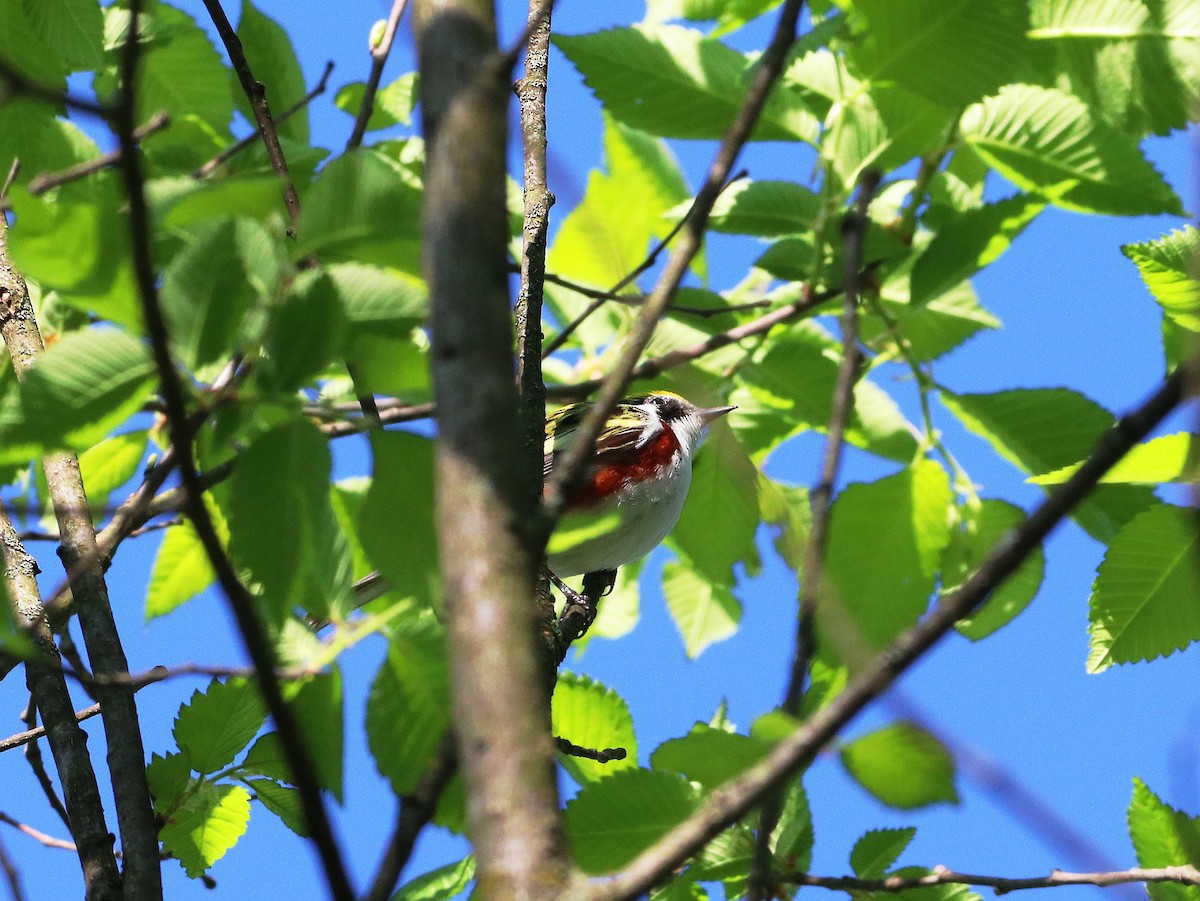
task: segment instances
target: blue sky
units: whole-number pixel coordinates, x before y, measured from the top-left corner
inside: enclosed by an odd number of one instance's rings
[[[1135,774],[1172,805],[1200,814],[1200,769],[1196,749],[1200,661],[1194,649],[1150,665],[1116,667],[1098,676],[1085,675],[1087,597],[1103,549],[1074,525],[1065,525],[1049,541],[1045,582],[1034,604],[1009,627],[980,645],[952,635],[902,680],[898,690],[906,704],[977,759],[991,759],[1095,847],[1105,862],[1083,860],[1043,839],[981,779],[959,773],[961,804],[902,814],[882,808],[843,775],[835,757],[822,756],[806,778],[816,824],[815,873],[842,874],[855,838],[870,827],[916,825],[918,837],[900,862],[1003,875],[1135,864],[1124,825]],[[1118,245],[1156,237],[1181,223],[1165,217],[1111,220],[1053,211],[1044,214],[975,285],[984,304],[1006,323],[1003,330],[978,336],[934,366],[937,378],[958,390],[986,391],[1018,386],[1070,386],[1118,413],[1143,399],[1163,373],[1157,309]],[[637,725],[642,761],[659,742],[682,734],[726,700],[733,720],[744,727],[779,701],[789,661],[796,597],[795,581],[769,553],[763,574],[738,588],[746,611],[739,634],[689,661],[654,583],[665,552],[653,556],[643,583],[642,619],[633,633],[615,642],[596,641],[568,666],[614,687],[627,699]],[[237,664],[240,647],[221,599],[210,592],[163,620],[144,626],[141,604],[157,537],[123,547],[109,578],[132,670],[185,661]],[[245,839],[212,869],[219,895],[210,893],[170,861],[164,867],[168,898],[321,897],[315,854],[259,808]],[[376,641],[346,656],[347,800],[336,821],[356,886],[366,885],[391,827],[393,805],[366,749],[361,726],[367,689],[384,649]],[[291,32],[311,84],[329,58],[337,62],[332,87],[366,77],[366,36],[372,23],[388,13],[382,0],[334,4],[265,0],[260,7]],[[579,199],[588,170],[601,164],[599,108],[558,53],[551,62],[551,189],[559,196],[558,219]],[[950,446],[988,495],[1031,506],[1041,494],[935,404],[935,416]],[[77,897],[80,884],[76,859],[5,828],[0,839],[20,867],[30,899]],[[63,835],[18,753],[0,757],[1,811],[53,834]],[[203,681],[175,680],[139,694],[147,752],[167,749],[174,710]],[[1147,142],[1148,153],[1190,207],[1197,207],[1193,140],[1179,135]],[[625,0],[600,4],[563,3],[554,26],[568,34],[641,19],[642,4]],[[788,147],[754,146],[743,161],[754,177],[807,178],[812,163]],[[821,441],[805,437],[770,460],[771,475],[803,485],[814,480]],[[331,104],[332,91],[310,111],[316,142],[340,152],[352,121]],[[462,854],[463,843],[434,830],[423,837],[408,873],[414,875]],[[732,285],[745,261],[724,241],[709,256],[716,288]],[[0,684],[0,706],[15,733],[25,691],[17,674]],[[711,157],[711,144],[674,145],[694,186]],[[843,480],[875,479],[889,469],[852,450]],[[403,28],[384,81],[413,68],[410,35]],[[895,715],[885,700],[850,726],[852,735],[887,722]],[[506,42],[519,32],[525,5],[507,3],[502,28]],[[59,570],[50,548],[40,547],[46,590],[55,587]],[[753,27],[737,43],[745,49],[764,43],[767,27]],[[1072,901],[1100,889],[1055,889],[1054,898]],[[352,468],[358,452],[339,444],[339,464]],[[101,764],[100,725],[87,725]],[[180,4],[205,24],[199,0]],[[1190,428],[1190,421],[1176,416],[1170,431]],[[1123,899],[1143,894],[1137,887],[1116,890]]]

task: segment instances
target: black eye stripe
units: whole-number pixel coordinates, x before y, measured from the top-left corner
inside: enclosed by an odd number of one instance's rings
[[[685,409],[679,398],[667,395],[653,395],[651,399],[658,411],[660,416],[668,421],[682,418],[685,414]]]

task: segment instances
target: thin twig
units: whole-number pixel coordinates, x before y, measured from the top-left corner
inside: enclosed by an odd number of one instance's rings
[[[760,116],[771,90],[782,73],[788,52],[795,40],[798,19],[804,0],[786,0],[770,44],[759,60],[744,101],[725,134],[703,185],[697,195],[680,236],[679,243],[668,259],[653,290],[644,302],[640,314],[592,408],[580,425],[574,441],[555,471],[548,485],[540,519],[539,539],[545,541],[564,507],[567,497],[582,476],[584,464],[590,456],[602,428],[636,371],[638,359],[651,339],[658,321],[673,298],[692,260],[700,248],[713,205],[729,179],[737,158]]]
[[[299,217],[300,207],[298,195],[290,174],[266,97],[266,87],[254,77],[244,53],[241,42],[218,0],[204,0],[204,4],[229,55],[232,66],[247,97],[273,171],[280,177],[284,185],[284,201],[290,221],[288,236],[294,236]]]
[[[31,195],[40,195],[51,189],[81,178],[115,165],[119,161],[120,150],[114,150],[91,159],[87,160],[60,171],[42,173],[34,177],[26,187]],[[156,113],[134,132],[135,139],[139,142],[169,126],[171,120],[168,113],[161,111]]]
[[[25,897],[17,868],[10,857],[2,841],[0,841],[0,868],[3,872],[13,901],[24,901]]]
[[[382,35],[377,43],[369,49],[372,61],[359,111],[345,149],[348,153],[361,146],[374,105],[375,98],[385,65],[392,48],[399,24],[409,0],[393,0],[393,4]]]
[[[166,408],[172,443],[179,462],[179,471],[185,493],[185,509],[233,611],[247,651],[258,674],[260,689],[280,735],[282,747],[295,781],[307,827],[318,850],[331,894],[338,901],[352,901],[354,896],[325,807],[315,766],[295,717],[284,698],[275,674],[274,655],[268,636],[256,613],[254,600],[240,580],[223,547],[203,499],[203,487],[197,474],[184,385],[171,357],[169,333],[157,296],[156,275],[151,253],[150,225],[143,170],[133,142],[132,96],[137,64],[137,41],[128,39],[122,61],[124,102],[120,103],[113,122],[123,151],[120,166],[128,195],[129,225],[134,272],[145,323]],[[224,22],[223,37],[236,48],[243,64],[240,44],[215,0],[205,0],[212,14]],[[136,35],[142,0],[130,0],[130,35]],[[270,137],[278,150],[278,135],[259,121],[270,156]],[[255,87],[244,83],[250,71],[242,65],[239,74],[251,98]],[[260,91],[258,111],[269,114]]]
[[[625,748],[619,748],[593,749],[577,745],[564,738],[555,737],[556,748],[559,752],[569,756],[592,760],[602,764],[626,759],[628,753]]]
[[[623,901],[642,894],[686,860],[712,838],[755,806],[779,781],[807,766],[826,743],[950,630],[956,622],[976,609],[1044,540],[1097,485],[1101,477],[1181,403],[1195,374],[1190,367],[1179,367],[1141,407],[1118,421],[1075,474],[1048,496],[1016,530],[997,544],[992,553],[958,589],[946,596],[926,618],[896,638],[862,668],[831,703],[814,714],[758,763],[711,794],[698,810],[605,883],[595,884],[589,901]]]
[[[855,206],[843,222],[844,261],[842,325],[842,356],[833,395],[820,474],[810,494],[811,522],[805,550],[793,662],[781,709],[793,717],[799,716],[803,702],[805,680],[815,648],[815,619],[823,576],[823,565],[835,486],[843,455],[845,433],[854,411],[854,388],[859,376],[861,353],[858,338],[858,314],[859,280],[864,239],[868,224],[868,208],[881,176],[874,169],[862,172]],[[765,801],[760,815],[752,870],[747,893],[748,901],[760,901],[770,894],[769,876],[773,867],[771,837],[782,813],[786,794],[786,783],[774,787]]]
[[[603,291],[548,272],[543,275],[544,281],[559,285],[592,299],[608,300],[628,306],[641,306],[646,295],[624,295],[612,296],[611,291]],[[771,307],[771,301],[763,299],[717,307],[697,307],[675,304],[671,304],[667,309],[668,313],[680,313],[705,318],[750,310]]]
[[[53,837],[15,819],[2,811],[0,811],[0,822],[11,826],[47,847],[76,852],[77,848],[73,842]]]
[[[1120,871],[1082,873],[1053,870],[1049,875],[1037,877],[1004,877],[961,873],[936,865],[928,875],[909,877],[893,876],[880,879],[865,879],[849,876],[833,877],[799,873],[780,874],[776,878],[782,882],[849,892],[880,892],[897,893],[919,888],[955,884],[992,887],[997,895],[1020,890],[1082,885],[1105,887],[1136,883],[1173,883],[1200,887],[1200,870],[1189,864],[1159,868],[1132,868]]]
[[[256,130],[223,150],[192,173],[192,177],[198,179],[207,177],[235,155],[248,147],[259,137]],[[279,125],[306,107],[317,97],[323,94],[327,89],[328,80],[334,68],[334,63],[331,59],[326,64],[320,80],[312,90],[273,119],[274,123]]]
[[[31,741],[26,749],[24,756],[50,807],[70,832],[74,833],[71,823],[71,816],[53,783],[46,769],[40,746],[35,741]],[[33,693],[31,691],[29,702],[22,714],[22,721],[32,728],[36,728],[38,710]],[[47,731],[42,727],[43,735]]]
[[[412,793],[401,798],[393,832],[365,901],[386,901],[390,898],[411,855],[420,832],[433,816],[442,793],[457,770],[457,758],[453,737],[449,732],[443,738],[435,755],[429,763]]]
[[[0,753],[34,742],[46,734],[45,727],[40,726],[35,727],[0,740]],[[95,716],[100,713],[100,704],[94,704],[75,713],[76,722],[82,722]]]
[[[7,197],[9,190],[15,181],[21,166],[19,157],[14,156],[7,175],[0,190],[0,201],[4,201]]]
[[[618,281],[612,288],[593,297],[590,304],[547,343],[543,351],[543,358],[548,357],[565,344],[566,340],[594,313],[607,301],[616,299],[622,290],[631,284],[642,274],[654,266],[662,253],[680,232],[692,217],[701,199],[701,194],[697,194],[688,210],[662,239],[656,242],[642,262]],[[747,173],[743,170],[724,182],[717,194],[709,203],[709,210],[717,198],[732,184],[745,177]]]
[[[4,100],[3,93],[16,93],[47,101],[53,104],[61,104],[69,109],[106,120],[111,114],[111,109],[106,105],[60,91],[30,79],[25,74],[2,57],[0,57],[0,89],[6,89],[0,96],[0,101]]]

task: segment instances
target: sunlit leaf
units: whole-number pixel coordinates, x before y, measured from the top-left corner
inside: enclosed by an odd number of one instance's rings
[[[689,657],[696,657],[712,644],[730,637],[736,632],[742,611],[741,605],[727,586],[707,581],[694,570],[672,560],[664,566],[662,588],[668,608],[684,642],[685,651]]]
[[[865,833],[855,844],[850,856],[850,864],[856,876],[865,879],[878,879],[884,876],[915,837],[916,829],[912,827],[902,828],[871,830]]]
[[[558,758],[566,770],[581,784],[593,782],[617,771],[637,767],[637,745],[632,719],[625,701],[615,691],[584,675],[561,671],[552,698],[552,727],[555,735],[582,747],[594,750],[622,748],[628,753],[625,758],[604,763],[560,753]]]
[[[843,747],[840,753],[842,763],[859,784],[883,803],[899,809],[912,809],[942,802],[957,803],[959,799],[954,784],[955,768],[953,758],[941,743],[931,734],[910,723],[897,723],[854,740]]]
[[[173,735],[181,750],[186,751],[193,769],[200,774],[213,773],[232,762],[235,756],[248,745],[265,723],[266,712],[257,688],[251,681],[240,680],[213,681],[204,692],[196,690],[189,701],[180,708],[174,722]]]
[[[1146,868],[1157,868],[1190,864],[1194,866],[1200,865],[1200,817],[1192,818],[1164,803],[1139,778],[1135,777],[1133,795],[1128,811],[1129,834],[1140,866]],[[1146,887],[1153,901],[1199,901],[1200,887],[1163,882],[1148,883]]]
[[[164,849],[178,859],[190,876],[196,878],[234,846],[247,827],[250,815],[250,793],[241,786],[208,783],[200,787],[182,807],[173,811],[159,833]]]
[[[1168,316],[1179,324],[1193,331],[1200,331],[1200,283],[1197,279],[1197,260],[1200,255],[1200,232],[1193,226],[1187,226],[1156,240],[1123,246],[1122,251],[1137,267],[1146,286]]]

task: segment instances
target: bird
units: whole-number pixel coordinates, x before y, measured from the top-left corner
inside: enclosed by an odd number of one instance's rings
[[[605,423],[576,488],[568,494],[558,534],[566,533],[569,539],[565,547],[550,543],[546,564],[561,589],[563,577],[601,573],[610,574],[602,594],[610,588],[617,568],[644,557],[667,537],[680,517],[691,484],[693,456],[711,423],[736,408],[732,405],[703,408],[670,391],[655,391],[623,397]],[[592,406],[585,402],[567,405],[551,413],[546,419],[543,476],[550,476]]]

